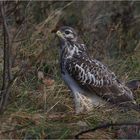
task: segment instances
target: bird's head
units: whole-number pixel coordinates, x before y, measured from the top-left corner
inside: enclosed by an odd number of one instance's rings
[[[84,44],[82,43],[81,42],[76,32],[73,28],[66,26],[61,27],[59,30],[57,30],[56,34],[60,40],[60,46],[61,52],[63,52],[63,53],[67,58],[71,58],[75,55],[77,55],[81,54],[81,53],[85,55],[86,53],[86,49]],[[62,51],[63,49],[64,51]]]
[[[66,26],[64,26],[60,28],[56,33],[60,40],[64,41],[68,41],[75,42],[77,41],[77,34],[73,28]]]

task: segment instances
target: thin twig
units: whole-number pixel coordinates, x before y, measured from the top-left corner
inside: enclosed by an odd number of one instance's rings
[[[3,60],[4,58],[3,71],[3,79],[2,90],[0,98],[0,112],[2,112],[5,104],[7,102],[7,98],[6,94],[8,94],[8,95],[10,94],[2,91],[5,90],[7,87],[9,81],[8,80],[10,79],[9,75],[10,77],[9,69],[8,71],[9,65],[8,67],[9,63],[10,65],[8,56],[9,52],[9,49],[8,51],[9,47],[9,41],[8,43],[9,39],[9,34],[6,21],[4,11],[4,2],[1,1],[0,3],[1,17],[2,15],[3,24],[3,28],[4,44],[4,53]]]
[[[8,29],[8,26],[6,22],[6,18],[4,8],[4,2],[1,1],[0,4],[1,10],[1,14],[3,22],[5,34],[5,37],[7,41],[7,53],[6,51],[7,55],[6,58],[7,56],[7,61],[6,59],[7,63],[7,68],[8,76],[7,74],[8,78],[7,76],[8,80],[11,80],[12,76],[11,78],[11,61],[10,63],[11,59],[11,48],[12,50],[11,45],[12,47],[11,42],[10,33]]]

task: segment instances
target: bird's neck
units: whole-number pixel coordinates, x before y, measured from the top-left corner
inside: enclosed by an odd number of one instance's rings
[[[61,49],[60,56],[60,61],[61,73],[64,74],[65,74],[65,66],[68,59],[79,58],[77,59],[82,59],[83,56],[87,56],[87,52],[84,44],[79,44],[76,42],[77,43],[73,42],[66,42],[62,44],[60,45],[62,45],[60,51]]]
[[[70,59],[74,57],[75,56],[79,56],[85,54],[86,54],[86,49],[84,44],[79,44],[76,42],[72,42],[68,41],[64,43],[61,47],[61,57],[63,57],[63,59]]]

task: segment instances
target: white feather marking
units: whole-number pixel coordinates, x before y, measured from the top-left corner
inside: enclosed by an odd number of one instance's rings
[[[92,73],[93,82],[95,83],[96,80],[94,75]]]
[[[83,67],[84,63],[83,64],[82,62],[81,67]]]
[[[92,80],[92,78],[90,72],[88,72],[89,84],[91,84]]]
[[[83,74],[83,71],[81,77],[83,78],[81,79],[83,82],[85,75],[84,77],[85,73],[85,69]],[[82,62],[81,67],[82,68],[84,64]]]
[[[83,83],[87,83],[86,82],[88,78],[87,75],[85,75],[85,79],[84,79]]]
[[[67,38],[69,38],[73,39],[74,38],[73,34],[66,35]]]
[[[69,51],[67,51],[71,53],[66,57],[68,58],[72,58],[75,52],[78,53],[79,51],[76,45],[72,46],[71,44],[69,48],[68,47]]]
[[[95,86],[98,86],[98,80],[95,81]]]
[[[74,66],[76,67],[80,70],[79,75],[78,75],[81,80],[82,74],[83,72],[83,76],[85,74],[85,70],[80,66],[77,64]]]
[[[100,80],[98,80],[98,86],[100,86]]]
[[[107,82],[108,86],[110,83],[110,81],[108,79]]]
[[[70,29],[66,29],[65,31],[69,31],[67,32],[73,33]]]
[[[84,78],[84,75],[83,73],[81,81],[82,80],[83,82]]]
[[[89,72],[88,73],[88,77],[90,81],[89,82],[90,85],[93,79],[93,85],[95,82],[95,76]]]
[[[86,72],[89,72],[89,67],[87,67],[86,70]]]
[[[79,50],[77,46],[75,44],[74,47],[77,54],[79,54]]]

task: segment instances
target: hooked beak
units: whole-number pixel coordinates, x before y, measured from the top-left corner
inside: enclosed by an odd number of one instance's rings
[[[63,39],[64,39],[64,35],[58,30],[56,33],[58,37],[62,38]]]

